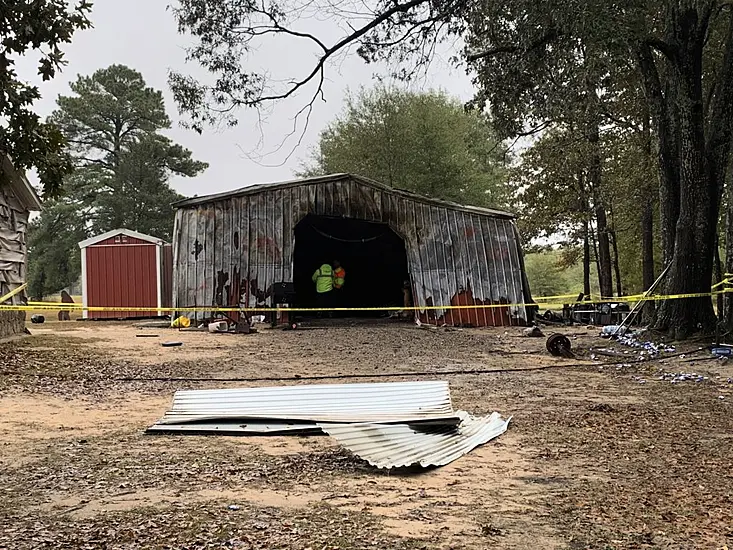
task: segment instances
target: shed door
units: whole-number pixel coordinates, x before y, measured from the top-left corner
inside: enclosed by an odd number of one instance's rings
[[[87,305],[91,307],[98,306],[119,308],[126,307],[150,307],[150,310],[136,311],[127,310],[107,311],[89,311],[89,318],[156,317],[158,304],[157,287],[156,244],[126,244],[117,246],[113,245],[91,246],[86,249],[87,273]]]

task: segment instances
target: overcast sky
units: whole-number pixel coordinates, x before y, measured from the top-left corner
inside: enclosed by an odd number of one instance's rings
[[[69,65],[52,82],[42,83],[36,75],[35,59],[20,60],[17,66],[20,76],[40,85],[43,99],[36,107],[39,114],[47,115],[54,109],[56,96],[70,93],[68,85],[78,74],[86,75],[115,63],[124,64],[141,72],[149,85],[164,91],[167,111],[174,122],[168,136],[192,150],[195,157],[210,164],[209,169],[197,178],[176,178],[171,184],[183,195],[205,194],[233,189],[252,184],[289,179],[316,143],[321,129],[341,111],[346,91],[372,85],[374,74],[388,75],[387,68],[367,65],[354,54],[341,57],[328,67],[324,89],[326,102],[317,102],[302,143],[288,158],[296,144],[294,137],[289,139],[279,151],[272,153],[293,129],[292,115],[303,105],[304,97],[272,106],[260,131],[256,113],[240,111],[238,127],[221,131],[209,130],[200,135],[178,126],[179,117],[167,86],[167,71],[172,68],[201,75],[200,70],[184,63],[186,38],[178,35],[172,13],[166,10],[169,0],[95,0],[91,18],[95,28],[75,34],[74,42],[64,49]],[[296,77],[312,67],[315,56],[312,49],[280,40],[274,40],[264,45],[250,63],[257,68],[264,68],[278,77]],[[462,69],[452,68],[447,59],[452,52],[446,47],[433,63],[427,76],[413,84],[413,88],[439,88],[466,101],[472,96],[472,85]],[[335,37],[341,32],[331,23],[304,21],[300,27],[330,37]]]

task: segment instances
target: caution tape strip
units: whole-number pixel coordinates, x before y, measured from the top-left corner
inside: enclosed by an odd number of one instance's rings
[[[0,304],[3,304],[2,303],[23,291],[27,287],[28,283],[24,283],[15,289],[2,296],[0,296]]]
[[[124,311],[129,312],[215,312],[246,312],[251,313],[274,312],[307,312],[330,311],[336,312],[361,311],[414,311],[459,310],[534,307],[548,305],[535,303],[501,303],[462,305],[404,306],[350,307],[317,308],[293,307],[222,307],[216,306],[194,307],[161,307],[149,306],[145,307],[123,306],[110,307],[100,306],[83,306],[82,304],[46,302],[29,302],[28,305],[0,305],[0,310],[25,311],[54,310],[80,310],[94,312]],[[660,301],[710,297],[733,292],[733,288],[713,292],[664,295],[658,295],[619,297],[575,302],[570,305],[592,305],[597,304],[648,301]]]

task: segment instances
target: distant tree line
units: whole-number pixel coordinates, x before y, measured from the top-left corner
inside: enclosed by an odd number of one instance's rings
[[[81,76],[71,84],[72,95],[58,97],[57,108],[48,119],[48,123],[59,129],[66,141],[66,150],[73,162],[74,170],[65,177],[62,190],[56,198],[47,200],[40,217],[32,222],[28,235],[29,259],[29,287],[31,295],[39,298],[58,291],[77,281],[80,273],[80,254],[78,242],[88,237],[119,228],[127,228],[167,240],[172,238],[174,212],[171,203],[182,197],[169,186],[169,179],[173,174],[192,177],[203,171],[207,165],[192,158],[191,152],[162,135],[161,131],[170,127],[171,122],[165,110],[162,93],[147,86],[140,73],[123,65],[113,65],[88,76]]]

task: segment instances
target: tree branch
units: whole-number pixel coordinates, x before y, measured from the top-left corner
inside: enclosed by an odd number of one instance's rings
[[[551,29],[541,37],[524,48],[518,45],[504,45],[496,46],[482,51],[467,54],[467,60],[471,62],[490,57],[503,53],[516,53],[520,52],[525,54],[542,47],[548,44],[557,38],[559,34],[555,29]]]
[[[647,37],[643,42],[646,46],[650,47],[659,52],[669,59],[669,60],[676,63],[677,57],[677,48],[676,48],[664,41],[655,37]]]
[[[242,102],[242,104],[253,106],[269,101],[275,101],[285,99],[291,96],[316,77],[323,68],[327,60],[337,52],[353,43],[383,23],[394,15],[407,12],[416,7],[428,1],[429,0],[411,0],[404,4],[395,3],[392,7],[352,33],[346,36],[328,48],[324,48],[324,53],[319,59],[316,65],[310,73],[304,78],[299,81],[294,82],[290,89],[280,94],[276,94],[265,96]]]

